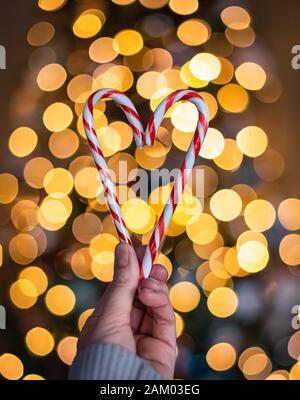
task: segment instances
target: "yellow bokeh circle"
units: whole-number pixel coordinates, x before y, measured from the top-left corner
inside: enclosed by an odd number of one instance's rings
[[[48,278],[46,273],[39,267],[33,266],[29,266],[21,271],[19,278],[28,280],[33,283],[37,291],[37,295],[40,295],[45,292],[48,286]]]
[[[78,340],[77,337],[72,336],[68,336],[64,338],[58,343],[57,349],[57,353],[62,362],[63,362],[67,365],[71,365],[76,355],[77,351],[77,344]]]
[[[15,199],[17,195],[19,190],[19,186],[17,178],[13,175],[8,173],[1,173],[0,176],[0,203],[2,204],[6,204],[10,203]]]
[[[230,288],[226,287],[217,288],[210,293],[207,300],[207,305],[210,312],[215,316],[219,318],[226,318],[232,315],[236,311],[238,304],[238,300],[237,296],[234,291]]]
[[[238,259],[239,263],[243,270],[251,273],[255,273],[260,271],[265,268],[269,260],[269,255],[268,250],[266,246],[260,242],[254,240],[250,240],[242,244],[238,250]]]
[[[27,309],[31,307],[36,303],[38,294],[36,288],[32,282],[26,279],[19,279],[11,285],[9,292],[11,300],[15,306],[21,309]]]
[[[203,214],[192,216],[188,221],[186,227],[186,231],[188,236],[194,243],[203,245],[207,244],[212,241],[215,237],[217,233],[218,228],[216,220],[210,215],[205,213],[201,213]]]
[[[136,198],[132,198],[127,201],[121,206],[121,210],[126,224],[127,226],[132,232],[140,234],[146,233],[152,229],[155,223],[156,219],[155,214],[151,206],[149,206],[146,202],[141,199]]]
[[[87,39],[92,37],[96,35],[100,30],[102,26],[102,22],[99,17],[99,16],[92,14],[90,14],[86,12],[86,13],[81,14],[74,23],[73,26],[73,34],[80,38]]]
[[[216,79],[219,75],[221,71],[221,64],[218,58],[212,54],[208,53],[199,53],[190,60],[189,66],[191,73],[198,79],[205,81],[210,81]]]
[[[40,89],[47,92],[54,91],[60,88],[65,82],[67,78],[67,74],[66,71],[62,65],[53,63],[54,64],[48,64],[41,69],[37,77],[37,83]]]
[[[76,302],[76,298],[74,292],[68,286],[62,285],[56,285],[49,289],[46,294],[45,298],[45,302],[48,309],[52,314],[59,316],[63,316],[71,312],[74,307]]]
[[[200,292],[196,285],[192,283],[187,281],[183,281],[175,284],[170,290],[170,300],[172,305],[177,311],[184,312],[189,312],[196,308],[200,301]]]
[[[263,68],[259,65],[255,63],[251,62],[245,62],[238,67],[235,72],[236,80],[237,78],[238,83],[246,89],[251,90],[258,90],[262,89],[266,81],[266,74]]]
[[[245,221],[248,227],[252,230],[262,232],[267,230],[271,228],[275,221],[276,217],[276,213],[274,208],[272,204],[266,200],[260,199],[256,199],[251,202],[247,205],[245,209],[244,214]]]
[[[73,178],[71,173],[67,170],[63,168],[55,168],[47,172],[44,178],[43,184],[46,192],[50,195],[55,198],[59,198],[63,197],[71,192],[73,188]]]
[[[295,198],[290,198],[281,202],[278,208],[278,217],[280,222],[286,229],[294,231],[295,230],[300,229],[300,200]]]
[[[114,38],[114,41],[113,46],[116,52],[117,52],[125,56],[128,56],[133,55],[139,52],[143,47],[143,37],[138,31],[130,29],[126,29],[117,33]]]
[[[0,373],[5,379],[12,380],[17,380],[21,378],[24,372],[24,367],[21,360],[15,355],[10,353],[3,353],[0,357]]]
[[[238,217],[242,209],[242,201],[240,197],[234,190],[228,189],[220,190],[213,195],[210,200],[210,207],[213,214],[216,218],[222,221],[230,221]]]
[[[15,130],[11,133],[9,140],[9,148],[12,153],[17,157],[24,157],[28,155],[33,152],[37,145],[38,139],[36,132],[32,129],[28,127],[20,127]]]
[[[60,9],[65,4],[67,0],[38,0],[38,6],[45,11],[51,12]]]
[[[26,345],[30,351],[34,354],[38,356],[45,356],[49,354],[53,350],[54,346],[54,340],[53,336],[47,329],[40,327],[36,327],[28,331],[25,337],[25,341]]]
[[[43,121],[46,128],[50,131],[56,132],[61,131],[67,128],[71,123],[73,119],[73,113],[69,106],[64,103],[60,102],[56,102],[47,107],[43,115]]]
[[[91,242],[89,248],[92,259],[91,269],[95,277],[100,280],[105,282],[109,282],[113,279],[114,267],[114,255],[115,249],[118,243],[118,239],[113,235],[109,233],[101,233],[94,238]]]
[[[250,157],[257,157],[264,153],[267,147],[268,141],[266,133],[260,128],[255,126],[249,126],[244,128],[238,133],[236,138],[237,144],[240,150],[246,155]]]
[[[199,19],[190,19],[180,24],[177,30],[177,35],[180,40],[185,44],[191,46],[197,46],[202,44],[207,41],[210,35],[210,28],[206,22]]]
[[[224,371],[230,369],[234,365],[237,356],[234,348],[231,344],[227,343],[217,343],[210,348],[206,355],[206,360],[209,366],[213,369],[217,371]]]
[[[218,100],[220,104],[224,110],[233,113],[241,113],[247,108],[249,100],[249,96],[247,92],[244,88],[237,84],[233,83],[228,83],[230,84],[225,85],[218,91],[217,96]]]

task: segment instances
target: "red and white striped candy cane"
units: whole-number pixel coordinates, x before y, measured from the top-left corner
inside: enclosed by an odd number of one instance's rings
[[[190,145],[180,169],[180,173],[176,177],[172,191],[163,211],[158,220],[158,221],[145,252],[141,267],[141,278],[148,277],[166,232],[172,216],[180,199],[185,185],[188,179],[205,137],[208,126],[208,111],[205,102],[199,94],[191,90],[179,90],[172,93],[162,101],[150,118],[145,133],[135,107],[128,97],[121,92],[113,89],[103,89],[96,92],[89,97],[84,108],[83,115],[83,122],[85,131],[92,154],[107,196],[108,203],[120,240],[128,243],[132,245],[129,233],[126,227],[116,195],[116,190],[103,154],[100,148],[99,141],[94,127],[93,114],[93,110],[96,104],[102,99],[109,98],[114,100],[123,110],[133,131],[136,144],[138,147],[149,146],[153,145],[157,133],[167,111],[172,105],[179,101],[186,100],[191,102],[196,106],[199,116],[193,139]]]

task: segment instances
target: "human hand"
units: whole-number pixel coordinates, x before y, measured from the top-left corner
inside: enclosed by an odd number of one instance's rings
[[[175,316],[169,300],[168,288],[166,284],[168,273],[162,265],[154,264],[151,272],[150,277],[139,282],[139,264],[137,256],[142,258],[143,252],[142,248],[137,249],[137,255],[132,247],[124,242],[116,247],[115,259],[114,279],[107,287],[93,314],[89,317],[80,335],[78,345],[78,351],[93,343],[110,343],[120,345],[148,361],[157,372],[165,379],[173,379],[176,355],[176,341]]]

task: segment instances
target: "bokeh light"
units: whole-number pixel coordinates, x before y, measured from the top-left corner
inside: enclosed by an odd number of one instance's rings
[[[143,38],[140,33],[134,30],[124,30],[120,32],[114,37],[113,47],[115,51],[123,55],[128,56],[133,55],[139,52],[143,47]]]
[[[180,0],[170,0],[169,2],[169,6],[171,9],[173,11],[178,14],[183,15],[188,15],[193,13],[196,11],[197,11],[199,4],[198,5],[198,0],[189,0],[189,2],[183,2]]]
[[[79,145],[79,140],[78,136],[75,132],[70,129],[65,130],[60,132],[55,132],[50,136],[48,144],[49,148],[51,152],[56,158],[63,159],[71,157],[78,149]]]
[[[246,9],[236,6],[232,6],[225,8],[221,13],[221,18],[224,24],[229,27],[233,29],[238,30],[244,29],[248,27],[250,23],[251,19],[249,14]]]
[[[193,75],[197,78],[204,81],[208,81],[216,79],[219,75],[221,70],[221,64],[217,57],[209,53],[200,53],[192,58],[189,65],[190,70]]]
[[[44,179],[45,175],[51,170],[53,169],[53,165],[49,159],[42,157],[36,157],[31,159],[26,163],[26,164],[24,168],[24,176],[25,180],[29,186],[35,189],[40,189],[43,187]]]
[[[20,274],[18,278],[23,279],[30,281],[35,287],[37,292],[37,296],[43,294],[46,290],[48,286],[48,278],[46,274],[40,267],[34,266],[30,266],[28,267],[23,269]]]
[[[261,128],[253,126],[248,127],[244,128],[237,134],[237,144],[241,151],[246,155],[250,157],[257,157],[263,154],[266,149],[267,145],[267,136]]]
[[[55,315],[63,316],[72,311],[75,305],[76,299],[73,291],[68,287],[64,285],[57,285],[50,288],[47,292],[45,298],[45,302],[47,307],[49,311]]]
[[[9,139],[9,149],[15,156],[20,157],[24,157],[28,155],[33,152],[37,145],[38,137],[36,133],[33,129],[26,127],[20,127],[13,131]]]
[[[17,380],[21,378],[24,372],[24,367],[22,362],[16,355],[9,353],[5,353],[0,356],[0,373],[5,379],[12,380]]]
[[[67,0],[38,0],[38,5],[42,10],[49,11],[55,11],[62,7],[63,7]]]
[[[114,263],[114,251],[118,243],[118,239],[113,235],[109,233],[102,233],[93,238],[89,246],[89,250],[92,257],[92,263],[91,268],[93,273],[96,278],[104,282],[109,282],[113,279]]]
[[[57,352],[59,357],[65,364],[70,365],[71,365],[74,359],[77,352],[77,341],[78,341],[77,337],[69,336],[61,340],[58,344],[57,348]]]
[[[51,41],[55,34],[55,30],[52,24],[48,22],[38,22],[32,26],[29,30],[27,34],[27,42],[33,46],[41,46],[45,45]]]
[[[25,376],[21,379],[26,380],[45,380],[45,378],[40,375],[36,374],[29,374]]]
[[[214,159],[214,161],[218,167],[228,171],[237,169],[240,165],[242,162],[243,158],[243,154],[238,147],[236,141],[233,139],[228,139],[225,139],[224,148],[223,152],[218,156]]]
[[[109,62],[113,60],[117,57],[118,53],[118,51],[116,51],[117,45],[113,43],[115,42],[113,38],[107,37],[102,37],[97,39],[91,44],[91,45],[89,49],[89,55],[92,60],[98,63],[104,63]]]
[[[13,303],[17,307],[21,309],[27,309],[31,307],[36,303],[38,294],[37,289],[31,281],[27,279],[19,279],[12,284],[9,290],[10,299]]]
[[[278,217],[280,222],[286,229],[294,231],[300,229],[300,200],[295,198],[290,198],[281,202],[278,208]]]
[[[190,19],[180,24],[177,30],[177,34],[179,39],[185,44],[191,46],[197,46],[202,44],[208,40],[210,33],[210,28],[208,24],[204,21],[199,19]]]
[[[7,173],[1,173],[0,176],[0,203],[3,204],[7,204],[12,202],[16,197],[18,193],[19,187],[18,181],[16,177],[14,175]]]
[[[236,311],[238,304],[238,300],[237,296],[234,291],[230,288],[224,287],[219,287],[212,291],[208,297],[207,304],[208,308],[212,314],[220,318],[226,318],[232,315]]]
[[[296,266],[300,264],[300,255],[299,251],[300,247],[300,235],[298,234],[288,234],[281,240],[279,248],[279,252],[280,256],[284,263],[285,263],[290,266]]]
[[[94,310],[93,308],[89,309],[88,309],[81,313],[78,319],[78,328],[80,332],[83,328],[87,320],[92,314]]]
[[[162,248],[155,261],[167,268],[171,302],[176,316],[177,362],[175,378],[204,379],[299,380],[299,334],[284,323],[297,299],[300,258],[300,207],[296,183],[289,184],[291,165],[286,156],[291,141],[279,142],[272,124],[284,86],[280,79],[276,61],[262,40],[263,32],[256,32],[256,17],[241,4],[220,4],[216,7],[197,0],[119,0],[76,2],[64,0],[39,0],[32,7],[36,17],[24,27],[24,66],[8,101],[10,125],[3,140],[3,167],[0,174],[0,242],[1,299],[9,311],[14,330],[2,331],[5,352],[0,353],[0,376],[5,379],[40,380],[66,376],[77,350],[78,336],[114,274],[114,253],[119,240],[105,197],[104,189],[90,153],[83,126],[83,109],[86,100],[93,91],[109,87],[125,92],[135,104],[145,125],[150,114],[167,95],[179,89],[193,89],[203,97],[208,109],[210,126],[177,209],[172,218]],[[173,181],[156,180],[156,175],[179,167],[192,140],[198,119],[197,108],[186,100],[169,108],[152,147],[136,148],[131,127],[120,109],[111,101],[97,103],[94,112],[95,128],[102,150],[112,174],[124,219],[135,247],[147,244],[173,186]],[[139,171],[150,179],[139,189]]]
[[[22,265],[26,265],[34,261],[37,256],[38,252],[38,246],[37,242],[34,237],[27,233],[19,233],[10,240],[9,245],[9,251],[10,255],[15,262]]]
[[[238,251],[238,260],[240,265],[245,271],[253,273],[253,272],[257,272],[265,268],[267,264],[269,259],[269,255],[268,250],[261,242],[251,240],[241,245]]]
[[[48,91],[54,91],[60,88],[64,83],[67,77],[67,74],[65,70],[61,65],[57,64],[49,64],[47,65],[41,69],[37,77],[37,83],[41,90]]]
[[[207,352],[206,358],[208,365],[213,369],[218,371],[222,371],[230,369],[234,364],[236,360],[236,352],[234,348],[231,344],[227,343],[217,343],[209,349],[208,354]]]
[[[245,221],[248,227],[252,230],[262,232],[267,230],[271,228],[275,221],[276,217],[276,213],[274,208],[272,204],[266,200],[260,199],[256,199],[249,203],[246,207],[244,213]]]
[[[224,138],[221,132],[214,128],[208,128],[208,130],[206,136],[205,141],[202,146],[199,153],[200,156],[207,159],[213,159],[219,156],[224,151],[225,143]]]
[[[87,39],[92,37],[96,35],[100,30],[102,26],[102,22],[98,15],[96,15],[88,11],[86,12],[81,14],[76,20],[73,25],[73,33],[78,37],[83,39]]]
[[[58,102],[50,105],[45,111],[43,117],[43,121],[45,126],[48,130],[56,132],[61,131],[67,128],[71,123],[73,119],[73,114],[71,110],[67,105],[63,103]]]
[[[146,203],[142,199],[133,198],[135,199],[130,199],[122,205],[121,210],[124,217],[125,222],[128,228],[132,231],[140,234],[145,233],[149,231],[153,228],[155,221],[155,214],[152,208]]]
[[[176,284],[171,288],[170,293],[170,299],[171,303],[175,309],[181,312],[188,312],[196,308],[200,301],[200,292],[198,288],[191,282],[184,281]]]
[[[210,207],[213,214],[217,219],[224,221],[229,221],[235,219],[239,215],[242,208],[242,201],[239,195],[235,191],[228,189],[224,189],[215,193],[211,198],[210,203]]]
[[[25,337],[25,341],[28,348],[32,353],[38,356],[45,356],[51,352],[53,350],[54,346],[54,339],[50,332],[44,328],[40,327],[34,327],[36,328],[32,328],[29,332],[28,331]]]
[[[246,89],[251,90],[257,90],[262,89],[266,81],[266,76],[265,72],[262,67],[255,63],[247,62],[242,64],[236,69],[235,74],[237,81],[241,85]]]
[[[194,243],[201,244],[207,244],[211,242],[215,237],[217,233],[217,223],[215,219],[210,215],[205,213],[201,213],[203,214],[192,216],[188,221],[186,227],[186,231],[188,236]]]
[[[283,174],[285,167],[285,162],[282,156],[278,151],[271,149],[267,149],[262,155],[254,159],[253,164],[254,164],[254,168],[258,176],[265,181],[271,182],[279,178]]]
[[[237,84],[233,83],[230,83],[220,88],[217,94],[217,97],[220,104],[224,109],[226,111],[234,113],[241,113],[247,108],[249,100],[249,96],[246,90]]]

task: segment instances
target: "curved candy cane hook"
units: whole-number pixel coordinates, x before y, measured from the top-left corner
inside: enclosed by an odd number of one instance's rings
[[[172,93],[161,102],[150,118],[145,133],[135,107],[129,98],[121,92],[113,89],[102,89],[92,94],[88,99],[84,108],[83,115],[83,122],[85,131],[92,154],[106,193],[108,203],[120,240],[128,243],[132,245],[131,239],[123,218],[118,200],[116,194],[115,186],[113,182],[106,162],[100,147],[99,141],[94,127],[93,114],[94,106],[102,99],[112,98],[123,110],[133,131],[135,142],[138,147],[149,146],[153,144],[159,128],[168,109],[178,101],[187,100],[191,102],[196,106],[199,116],[193,139],[190,145],[180,169],[180,174],[177,175],[173,188],[163,211],[159,218],[148,245],[145,252],[141,267],[141,278],[149,276],[153,264],[165,235],[172,216],[175,210],[199,152],[205,138],[208,126],[208,111],[205,102],[199,94],[191,90],[179,90]]]

